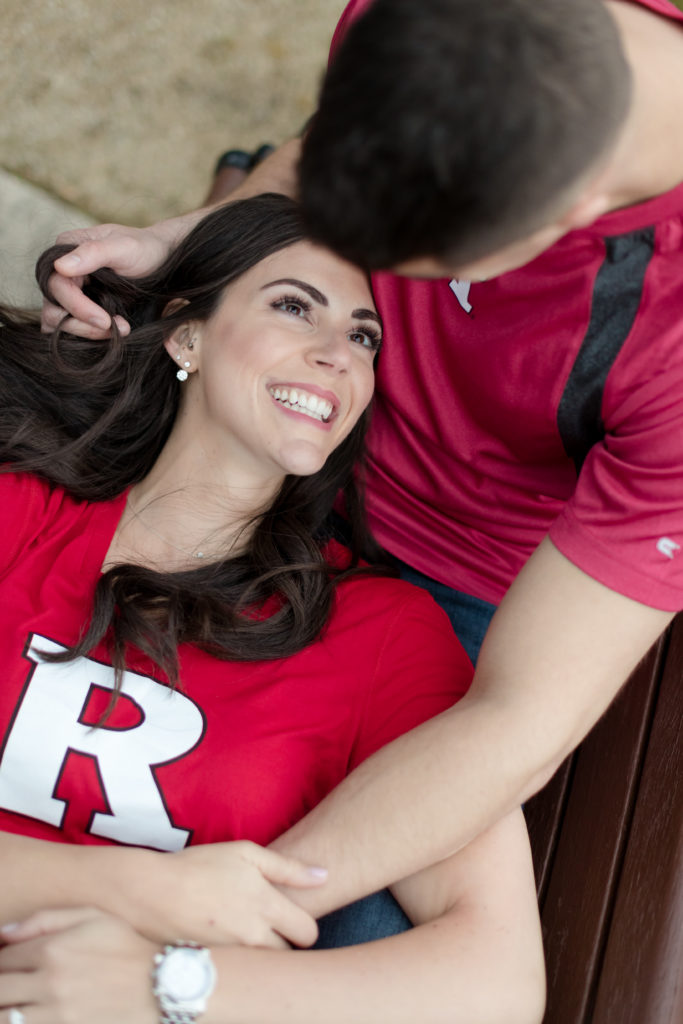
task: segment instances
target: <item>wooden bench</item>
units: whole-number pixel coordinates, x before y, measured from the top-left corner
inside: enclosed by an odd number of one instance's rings
[[[529,802],[526,811],[534,855],[548,970],[548,1006],[545,1024],[683,1024],[683,618],[681,614],[640,665],[610,709],[542,792]]]

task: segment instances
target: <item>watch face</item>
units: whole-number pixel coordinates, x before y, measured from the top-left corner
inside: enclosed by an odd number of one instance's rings
[[[158,980],[165,993],[171,998],[179,1002],[188,1002],[207,996],[212,989],[213,973],[209,959],[203,950],[179,947],[169,952],[161,965],[158,976]]]

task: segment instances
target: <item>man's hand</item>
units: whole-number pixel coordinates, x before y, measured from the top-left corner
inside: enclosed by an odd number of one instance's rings
[[[55,303],[45,300],[42,315],[42,329],[48,333],[61,324],[70,333],[84,338],[101,339],[108,337],[112,321],[107,313],[84,295],[82,291],[87,275],[105,266],[124,276],[139,277],[151,272],[163,262],[172,246],[183,233],[182,217],[174,221],[166,221],[152,227],[142,229],[111,224],[64,232],[56,240],[57,244],[74,244],[78,247],[55,262],[55,273],[49,278],[49,291]],[[123,318],[116,317],[117,326],[122,334],[129,334],[129,326]]]
[[[111,320],[108,314],[83,294],[82,289],[87,275],[105,266],[124,276],[133,277],[144,276],[157,268],[176,244],[210,211],[206,207],[194,211],[143,229],[114,224],[108,224],[65,232],[58,236],[55,243],[77,245],[76,249],[55,262],[55,273],[49,278],[49,291],[55,302],[44,301],[42,317],[42,329],[49,333],[59,325],[76,336],[92,339],[104,339],[110,335]],[[282,145],[251,172],[242,185],[224,198],[226,202],[272,191],[294,196],[296,192],[296,169],[300,151],[300,140],[294,139]],[[129,334],[129,326],[123,318],[115,317],[121,335]]]

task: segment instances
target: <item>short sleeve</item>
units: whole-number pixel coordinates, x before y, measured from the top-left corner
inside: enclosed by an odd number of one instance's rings
[[[473,666],[454,632],[447,615],[427,592],[405,583],[406,597],[386,629],[371,687],[368,694],[357,738],[352,751],[349,770],[387,743],[452,706],[466,693],[473,675]]]
[[[550,539],[571,562],[611,589],[654,608],[674,612],[683,608],[683,366],[672,365],[614,399],[605,421],[606,437],[591,449],[580,472],[577,489],[550,530]]]
[[[42,529],[50,497],[50,489],[48,484],[28,474],[5,472],[0,474],[0,536],[2,540],[0,547],[0,578],[13,567],[25,549]]]

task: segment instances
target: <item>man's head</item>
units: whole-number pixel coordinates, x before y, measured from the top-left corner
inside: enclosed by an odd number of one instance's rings
[[[366,263],[371,269],[390,268],[433,274],[487,264],[483,257],[513,250],[502,269],[526,261],[574,225],[602,212],[600,198],[588,190],[614,148],[630,104],[630,76],[615,25],[602,0],[374,0],[367,12],[352,25],[324,79],[318,111],[305,138],[301,166],[301,193],[306,218],[314,236],[350,259]],[[494,259],[490,274],[500,272]]]

